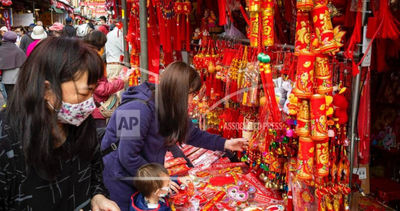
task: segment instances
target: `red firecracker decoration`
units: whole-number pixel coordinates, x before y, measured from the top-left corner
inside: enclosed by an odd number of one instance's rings
[[[323,53],[329,53],[337,49],[337,45],[334,41],[334,36],[332,23],[331,21],[329,9],[326,4],[316,4],[312,11],[312,16],[315,32],[318,38],[320,45],[320,52]]]
[[[299,10],[297,13],[296,31],[295,40],[295,55],[297,55],[301,52],[309,52],[310,50],[310,40],[311,28],[310,17],[308,12],[303,12]]]
[[[316,56],[315,70],[316,86],[316,92],[319,94],[331,94],[333,89],[332,80],[332,73],[329,65],[329,61],[328,56],[321,54]]]
[[[314,65],[315,59],[315,55],[311,53],[300,53],[299,57],[298,55],[297,69],[295,85],[293,92],[298,98],[305,99],[309,99],[311,96],[313,92]]]
[[[299,137],[299,146],[297,162],[297,178],[303,180],[312,180],[314,161],[314,143],[311,138],[307,137]]]
[[[327,124],[326,109],[327,105],[326,104],[326,100],[325,95],[315,94],[311,97],[311,129],[312,139],[317,141],[320,140],[324,140],[329,137],[328,136]]]
[[[250,33],[249,31],[250,46],[255,47],[261,47],[260,44],[263,46],[274,46],[274,1],[270,0],[249,0],[250,24]]]
[[[316,175],[319,177],[325,177],[329,175],[329,139],[326,139],[322,141],[317,143],[316,144]]]

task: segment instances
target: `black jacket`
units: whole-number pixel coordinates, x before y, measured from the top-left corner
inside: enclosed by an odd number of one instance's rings
[[[97,146],[96,155],[92,161],[83,161],[76,156],[71,156],[67,160],[60,159],[60,172],[54,181],[45,180],[42,173],[32,168],[27,168],[25,164],[24,155],[22,149],[22,143],[14,136],[15,132],[5,124],[1,117],[5,115],[0,114],[0,211],[32,210],[49,211],[53,210],[62,211],[81,210],[90,210],[90,199],[97,194],[109,195],[103,184],[102,175],[103,164],[99,149]],[[60,148],[67,147],[70,139],[68,139]]]
[[[66,25],[63,30],[63,36],[70,37],[75,37],[76,35],[76,30],[73,26],[69,25]]]
[[[27,49],[30,44],[34,41],[31,37],[30,34],[31,36],[31,32],[28,32],[28,33],[24,35],[21,39],[20,44],[19,46],[21,50],[23,50],[26,55],[26,53]]]

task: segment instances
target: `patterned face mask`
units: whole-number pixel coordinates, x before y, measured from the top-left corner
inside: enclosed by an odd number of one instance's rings
[[[163,198],[167,196],[169,194],[170,188],[168,187],[161,187],[163,188],[159,188],[165,193],[161,193],[157,196],[159,196],[159,198]]]
[[[89,115],[95,110],[96,106],[93,97],[90,97],[89,99],[83,102],[76,104],[71,104],[63,102],[62,101],[62,105],[58,113],[58,119],[60,122],[77,126],[81,125],[84,120],[86,120]]]

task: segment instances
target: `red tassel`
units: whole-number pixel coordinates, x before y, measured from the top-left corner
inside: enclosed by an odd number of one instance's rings
[[[191,35],[190,30],[190,25],[188,17],[186,17],[186,41],[185,39],[186,43],[186,51],[189,52],[190,52],[191,47],[190,44],[190,33]]]
[[[389,8],[389,4],[388,0],[380,0],[380,7],[378,12],[378,16],[381,21],[383,21],[383,24],[381,33],[379,34],[379,38],[385,38],[395,40],[399,38],[400,33],[399,28],[399,24],[400,24],[392,14]]]
[[[176,32],[175,41],[175,49],[176,51],[180,51],[182,48],[182,38],[181,34],[185,31],[182,31],[183,27],[182,21],[183,17],[183,15],[179,15],[178,13],[175,23],[176,21],[176,29],[175,34]]]

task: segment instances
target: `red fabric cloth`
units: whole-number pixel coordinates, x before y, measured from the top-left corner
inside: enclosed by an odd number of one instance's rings
[[[120,79],[116,79],[109,82],[105,76],[98,81],[98,85],[94,91],[93,98],[94,96],[94,101],[99,104],[105,101],[113,94],[123,89],[124,87],[124,81]],[[96,119],[104,119],[104,118],[97,107],[92,114],[92,116]]]

